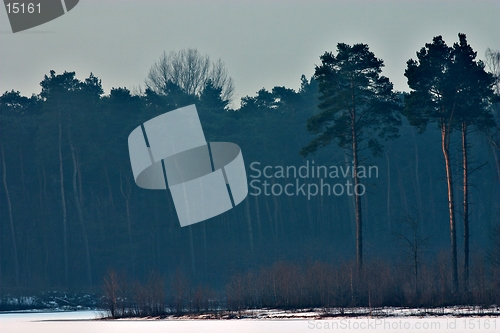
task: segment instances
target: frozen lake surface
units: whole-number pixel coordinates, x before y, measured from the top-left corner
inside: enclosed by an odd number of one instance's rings
[[[94,311],[77,311],[79,312],[25,313],[0,313],[0,333],[23,333],[27,332],[44,333],[64,333],[68,332],[77,333],[102,333],[106,332],[133,333],[139,332],[158,333],[173,332],[192,333],[207,332],[211,333],[228,332],[247,333],[251,332],[268,333],[323,332],[327,331],[346,332],[371,332],[375,333],[390,332],[452,332],[456,333],[467,332],[474,332],[495,333],[500,332],[500,317],[476,317],[456,318],[451,316],[447,317],[433,317],[421,318],[417,317],[405,318],[333,318],[318,320],[297,319],[271,320],[238,319],[232,320],[94,320],[102,317],[102,313]]]

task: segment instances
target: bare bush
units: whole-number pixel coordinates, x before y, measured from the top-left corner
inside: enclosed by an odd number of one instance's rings
[[[187,277],[181,270],[177,270],[172,280],[171,287],[172,292],[171,297],[172,298],[171,305],[172,309],[177,313],[182,313],[186,308],[189,302],[189,294],[190,284]]]
[[[165,300],[165,281],[162,276],[152,273],[144,283],[135,282],[130,288],[124,276],[120,276],[114,271],[109,271],[104,280],[104,290],[110,315],[114,318],[136,316],[142,317],[153,316],[160,316],[170,313],[220,311],[219,300],[225,299],[225,309],[235,311],[256,308],[300,309],[309,308],[339,308],[341,313],[348,307],[366,307],[373,308],[387,306],[434,307],[461,304],[486,306],[499,303],[500,267],[492,265],[479,253],[473,257],[470,275],[470,290],[457,294],[451,294],[451,281],[448,252],[440,252],[432,262],[422,263],[419,274],[420,280],[418,293],[414,287],[414,271],[381,259],[366,261],[361,275],[357,273],[355,260],[339,264],[319,262],[302,265],[286,262],[279,262],[267,267],[261,267],[257,272],[251,271],[236,274],[227,283],[223,293],[218,294],[208,287],[200,284],[193,287],[183,271],[177,271],[172,278],[170,311],[167,311]]]
[[[114,269],[109,270],[104,279],[103,291],[104,293],[106,306],[112,318],[117,318],[123,316],[125,309],[125,282],[123,276],[119,276]]]

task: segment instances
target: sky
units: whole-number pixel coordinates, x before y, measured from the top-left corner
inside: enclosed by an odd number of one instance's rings
[[[38,94],[41,90],[39,83],[52,69],[59,73],[75,70],[77,78],[84,80],[91,72],[101,79],[106,95],[114,87],[126,87],[136,92],[142,87],[149,70],[162,54],[187,48],[194,48],[216,60],[221,57],[235,83],[236,92],[233,107],[238,107],[241,96],[254,95],[262,88],[271,89],[276,85],[299,89],[301,74],[312,77],[315,65],[320,64],[320,56],[326,51],[335,51],[337,43],[365,43],[376,56],[384,60],[383,74],[393,82],[396,90],[409,91],[404,74],[407,59],[416,58],[415,53],[436,35],[442,35],[449,46],[458,40],[458,33],[466,33],[470,44],[482,60],[487,48],[500,50],[500,0],[436,0],[432,1],[386,0],[382,1],[368,0],[333,1],[323,0],[163,0],[130,1],[126,0],[81,0],[75,8],[57,19],[22,32],[12,33],[5,9],[0,9],[0,93],[14,89],[24,95]]]

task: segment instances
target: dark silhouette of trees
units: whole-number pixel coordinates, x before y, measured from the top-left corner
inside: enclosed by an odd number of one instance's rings
[[[0,98],[0,309],[5,308],[5,295],[27,295],[46,290],[95,292],[107,296],[107,305],[115,315],[161,315],[165,309],[178,312],[271,306],[290,308],[309,306],[339,307],[392,305],[493,304],[498,298],[498,271],[495,260],[484,261],[486,250],[494,257],[498,235],[488,224],[495,224],[500,192],[495,168],[482,168],[480,173],[468,173],[474,209],[470,209],[471,259],[468,293],[451,294],[451,264],[448,255],[448,224],[438,223],[449,218],[449,210],[438,200],[446,195],[442,181],[440,147],[434,143],[440,129],[429,126],[426,132],[414,137],[414,127],[404,118],[399,129],[398,105],[403,103],[403,94],[392,94],[392,84],[379,73],[382,63],[363,44],[342,47],[342,52],[326,56],[314,78],[301,77],[299,91],[282,86],[268,87],[243,98],[239,108],[230,107],[221,87],[209,80],[198,94],[191,95],[171,81],[164,93],[150,88],[135,94],[125,87],[116,87],[103,97],[100,80],[92,74],[81,80],[72,72],[49,72],[42,82],[42,93],[28,98],[16,92],[6,92]],[[148,191],[134,185],[126,141],[131,131],[142,123],[158,115],[195,102],[207,141],[230,141],[240,145],[250,182],[254,179],[278,192],[287,185],[291,195],[257,194],[251,186],[246,202],[208,221],[181,229],[169,191]],[[309,197],[298,190],[299,185],[340,184],[346,179],[327,177],[278,176],[277,167],[345,167],[347,153],[353,146],[351,117],[354,111],[358,165],[377,165],[379,177],[359,180],[367,190],[358,207],[362,210],[362,236],[356,244],[355,197],[323,193]],[[467,121],[468,134],[483,127],[474,116],[485,106],[494,111],[495,103],[476,104],[478,87],[471,88],[465,72],[453,69],[464,95],[456,94],[455,120],[451,125],[458,142],[450,153],[454,175],[461,179],[462,154],[458,143],[462,118]],[[467,147],[474,147],[474,158],[494,165],[496,151],[483,144],[481,135],[467,134]],[[468,65],[471,72],[482,71],[466,41],[451,48],[452,60]],[[412,262],[402,270],[398,259],[403,251],[392,235],[400,230]],[[413,207],[414,226],[405,231],[400,223]],[[356,275],[356,246],[361,245],[363,269]],[[298,153],[301,147],[314,148],[314,157],[304,158]],[[380,157],[382,139],[395,137],[399,131],[400,137],[386,144],[385,153]],[[308,119],[319,132],[309,132],[304,127]],[[249,165],[258,161],[259,177]],[[429,237],[424,253],[421,242]],[[104,276],[104,288],[96,288]],[[333,142],[328,149],[318,149]]]
[[[458,278],[456,232],[452,168],[450,158],[450,139],[455,109],[452,93],[453,92],[452,83],[448,74],[451,66],[451,48],[446,45],[441,36],[433,38],[433,43],[427,43],[417,54],[418,62],[412,59],[408,60],[405,72],[409,86],[412,90],[405,100],[407,117],[413,125],[419,127],[420,131],[424,131],[428,121],[437,122],[441,130],[441,146],[444,157],[448,194],[448,206],[450,229],[452,268],[453,292],[458,291]]]
[[[492,114],[488,107],[493,96],[493,90],[494,80],[493,76],[484,70],[485,66],[483,62],[475,60],[477,54],[467,42],[465,34],[459,34],[459,43],[454,43],[452,54],[453,58],[452,79],[456,86],[456,96],[455,100],[457,111],[457,118],[461,132],[462,141],[463,195],[463,212],[464,238],[464,266],[463,279],[464,289],[468,290],[469,268],[469,249],[470,239],[469,230],[469,172],[470,174],[468,154],[469,149],[468,134],[471,129],[486,132],[496,125]]]
[[[33,125],[29,118],[29,113],[34,111],[37,105],[37,101],[36,97],[28,98],[20,95],[20,93],[13,90],[6,93],[0,97],[0,161],[2,169],[2,185],[4,192],[7,205],[9,232],[14,264],[13,271],[15,275],[15,282],[16,286],[20,286],[20,269],[19,258],[18,235],[18,222],[14,212],[12,194],[12,187],[16,188],[16,183],[11,176],[12,170],[7,166],[6,161],[9,155],[19,153],[19,160],[20,164],[17,168],[21,170],[21,184],[23,192],[26,194],[26,187],[24,161],[23,146],[29,136],[27,134]]]
[[[65,112],[67,103],[70,103],[70,97],[65,93],[77,90],[79,82],[75,77],[75,72],[65,72],[61,75],[56,75],[52,69],[49,76],[45,75],[43,80],[40,84],[42,87],[41,98],[45,101],[44,110],[49,112],[44,113],[44,117],[49,124],[45,124],[46,127],[53,125],[54,118],[57,119],[57,129],[58,137],[57,141],[58,153],[59,178],[62,214],[64,266],[64,275],[65,285],[68,285],[69,275],[68,242],[68,231],[67,208],[65,182],[65,178],[63,162],[63,127],[67,127],[63,123],[63,112]]]
[[[356,44],[351,46],[339,42],[337,46],[337,55],[327,51],[321,58],[322,65],[316,67],[315,78],[319,83],[319,90],[321,94],[319,108],[321,112],[308,119],[307,130],[319,135],[300,151],[302,155],[306,156],[334,142],[340,147],[351,151],[355,194],[356,253],[358,272],[362,269],[362,210],[361,197],[358,192],[358,187],[361,183],[358,174],[358,168],[360,161],[359,152],[369,147],[373,155],[380,155],[383,150],[378,138],[391,139],[398,137],[398,128],[401,124],[398,108],[397,98],[392,89],[392,84],[388,78],[380,75],[383,61],[375,57],[366,44]]]
[[[200,106],[207,109],[211,109],[215,111],[222,111],[226,110],[228,106],[229,100],[225,100],[221,97],[222,95],[222,88],[214,85],[213,81],[210,78],[206,83],[203,91],[200,96]]]
[[[469,173],[467,153],[468,145],[467,139],[468,125],[485,130],[494,124],[491,114],[486,108],[489,98],[491,98],[493,81],[490,75],[485,72],[483,63],[475,61],[476,54],[467,42],[465,34],[459,34],[459,43],[455,43],[453,47],[448,47],[441,36],[433,37],[433,43],[428,43],[417,54],[418,60],[409,59],[405,73],[408,80],[408,85],[412,90],[406,99],[406,114],[412,125],[419,127],[420,132],[424,131],[428,122],[436,122],[441,130],[441,145],[445,163],[446,176],[448,192],[448,207],[450,230],[452,269],[452,284],[454,293],[458,292],[458,274],[456,232],[455,209],[453,185],[452,164],[450,154],[450,142],[451,134],[454,128],[458,128],[462,131],[463,184],[464,254],[464,288],[467,286],[469,247],[469,211],[468,190],[469,184],[468,177]]]
[[[63,220],[64,263],[65,271],[65,282],[68,286],[69,267],[68,246],[68,215],[67,190],[64,183],[68,179],[65,175],[65,155],[63,151],[68,147],[72,167],[70,180],[72,194],[75,205],[85,253],[87,284],[92,287],[92,269],[86,218],[83,205],[81,160],[85,150],[92,149],[92,138],[95,133],[96,124],[86,122],[91,114],[95,114],[96,106],[103,92],[100,80],[92,74],[83,82],[79,81],[75,76],[75,72],[65,72],[57,76],[55,71],[51,71],[49,76],[45,75],[44,79],[40,84],[42,88],[41,96],[44,102],[44,124],[47,129],[57,125],[57,141],[61,203]],[[76,145],[77,140],[81,143]]]

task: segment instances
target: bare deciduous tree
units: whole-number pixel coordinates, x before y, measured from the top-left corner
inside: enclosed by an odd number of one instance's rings
[[[500,50],[493,50],[489,48],[488,47],[485,54],[486,58],[485,63],[488,69],[493,75],[496,81],[495,90],[496,95],[500,94]]]
[[[233,79],[229,77],[228,72],[222,60],[211,61],[209,55],[203,55],[196,49],[184,49],[177,52],[172,51],[168,55],[165,51],[160,58],[151,68],[145,82],[147,87],[159,94],[167,94],[169,90],[169,85],[173,83],[181,89],[184,93],[194,96],[200,96],[209,80],[215,88],[221,89],[221,99],[231,101],[234,93],[234,84]]]
[[[405,256],[405,262],[407,263],[407,267],[411,268],[414,280],[415,296],[419,297],[420,290],[419,283],[419,276],[420,274],[419,269],[423,260],[424,249],[428,244],[429,237],[423,237],[419,231],[420,227],[419,224],[419,220],[410,216],[406,216],[403,221],[403,230],[397,234],[397,238],[401,241],[404,246],[403,252]]]
[[[500,103],[494,103],[491,109],[495,120],[497,124],[496,130],[492,133],[490,137],[490,141],[492,148],[496,165],[498,179],[500,182]],[[486,57],[485,62],[487,69],[492,73],[495,80],[495,84],[494,89],[496,96],[500,96],[500,50],[491,50],[489,47],[486,51],[485,56]]]
[[[104,279],[103,291],[106,298],[107,308],[112,318],[116,318],[124,314],[119,312],[119,301],[120,297],[123,297],[122,293],[121,282],[116,271],[110,269]]]

